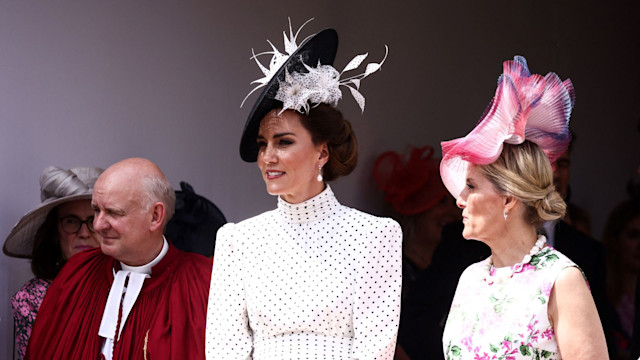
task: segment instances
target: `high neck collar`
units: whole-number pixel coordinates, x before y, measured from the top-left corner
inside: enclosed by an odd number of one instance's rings
[[[139,266],[130,266],[125,264],[121,262],[120,263],[122,270],[151,275],[153,266],[159,263],[168,251],[169,247],[168,243],[166,239],[163,234],[163,246],[160,253],[153,260],[147,264]]]
[[[278,211],[286,222],[293,223],[306,223],[320,220],[331,214],[340,205],[333,193],[329,185],[328,184],[323,192],[303,202],[295,204],[288,203],[280,197],[278,197]]]

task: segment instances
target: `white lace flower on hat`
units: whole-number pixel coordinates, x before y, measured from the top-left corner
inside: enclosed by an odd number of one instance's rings
[[[273,44],[270,40],[266,40],[272,48],[272,51],[269,51],[256,54],[252,47],[252,55],[251,59],[255,60],[258,66],[263,73],[264,77],[252,81],[251,84],[260,84],[251,90],[243,100],[241,107],[242,107],[247,98],[255,91],[267,85],[276,73],[289,58],[298,48],[296,41],[297,37],[304,26],[314,19],[312,18],[306,21],[298,30],[294,35],[292,30],[290,17],[289,20],[289,27],[290,33],[288,38],[285,31],[283,32],[284,44],[286,54],[281,53]],[[258,60],[258,56],[269,54],[273,55],[267,68]]]
[[[367,57],[368,53],[355,56],[345,67],[342,72],[338,72],[333,66],[318,64],[314,67],[304,63],[301,56],[299,60],[308,72],[294,72],[290,73],[286,69],[284,79],[279,84],[278,92],[273,97],[283,103],[282,112],[288,109],[292,109],[301,113],[308,113],[310,109],[322,103],[331,105],[335,107],[342,96],[341,86],[347,87],[363,112],[365,105],[365,98],[359,91],[361,80],[380,69],[388,54],[388,48],[385,44],[385,57],[378,63],[369,63],[363,73],[343,79],[340,79],[345,72],[357,69]],[[243,101],[258,89],[267,85],[282,66],[288,61],[290,56],[298,49],[296,39],[301,30],[311,19],[304,23],[294,35],[291,27],[291,23],[289,18],[290,39],[283,32],[286,55],[280,52],[269,42],[274,51],[261,53],[253,56],[265,76],[252,82],[260,84],[251,91]],[[269,68],[264,67],[257,59],[258,55],[273,54]]]

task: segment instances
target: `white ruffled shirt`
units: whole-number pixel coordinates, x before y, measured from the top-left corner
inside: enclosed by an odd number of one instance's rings
[[[236,224],[226,224],[218,233],[208,306],[206,336],[206,359],[298,360],[303,359],[393,359],[400,311],[401,279],[401,251],[402,233],[399,224],[392,219],[376,217],[339,204],[329,186],[321,194],[300,204],[290,204],[279,198],[278,208]]]

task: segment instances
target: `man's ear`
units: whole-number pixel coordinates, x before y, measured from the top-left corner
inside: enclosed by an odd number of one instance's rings
[[[164,225],[164,219],[166,215],[166,211],[164,203],[160,202],[155,202],[152,206],[150,229],[151,232],[154,232],[160,228]]]

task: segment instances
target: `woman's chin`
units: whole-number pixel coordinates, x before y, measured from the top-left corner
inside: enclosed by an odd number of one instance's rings
[[[266,189],[268,194],[273,195],[275,196],[282,195],[282,191],[280,191],[280,189],[267,186],[267,188]]]

